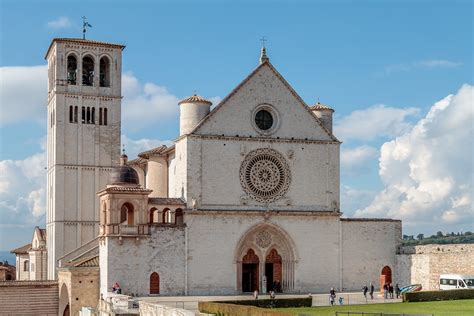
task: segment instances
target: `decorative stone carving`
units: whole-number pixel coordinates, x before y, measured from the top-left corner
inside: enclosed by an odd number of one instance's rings
[[[247,154],[241,165],[240,172],[240,179],[243,189],[254,199],[260,202],[267,203],[282,198],[288,191],[291,179],[291,173],[288,164],[283,156],[278,152],[269,148],[261,148],[252,151]]]
[[[267,231],[265,230],[261,230],[256,236],[256,243],[259,247],[263,248],[267,248],[271,243],[272,242],[272,238],[271,234]]]

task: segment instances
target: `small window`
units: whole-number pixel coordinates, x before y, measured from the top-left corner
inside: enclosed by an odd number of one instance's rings
[[[75,106],[74,109],[74,123],[77,123],[78,121],[78,106]]]
[[[85,108],[83,105],[82,110],[81,121],[84,125],[86,122]]]
[[[102,117],[103,113],[103,109],[101,108],[99,108],[99,125],[102,125],[103,123]]]
[[[67,83],[71,85],[76,85],[77,77],[77,60],[75,56],[73,55],[69,55],[67,58]]]
[[[262,130],[266,130],[270,129],[273,125],[273,117],[271,113],[266,110],[262,109],[257,112],[255,116],[255,122],[258,128]]]
[[[90,113],[91,115],[90,111],[90,107],[87,107],[87,110],[86,123],[89,124],[91,123],[91,118]]]
[[[69,122],[72,123],[74,122],[74,111],[73,106],[70,106],[69,109]]]
[[[23,271],[29,271],[29,261],[27,260],[25,260],[23,266]]]
[[[92,107],[91,112],[91,123],[94,124],[95,124],[95,109],[96,108]]]
[[[103,125],[107,125],[108,124],[107,121],[108,121],[107,114],[108,110],[107,112],[107,108],[104,108],[104,112],[103,116],[104,114],[103,121]]]

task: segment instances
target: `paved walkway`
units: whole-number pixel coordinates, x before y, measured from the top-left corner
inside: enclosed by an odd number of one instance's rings
[[[156,303],[173,307],[181,308],[192,311],[199,315],[198,306],[198,301],[216,301],[239,300],[249,300],[254,298],[250,295],[239,295],[237,296],[173,296],[175,297],[167,296],[143,297],[137,298],[140,300]],[[364,304],[391,303],[400,302],[403,300],[399,299],[384,299],[383,295],[377,293],[372,301],[370,298],[366,301],[366,300],[361,292],[347,292],[343,293],[337,293],[336,303],[339,305],[339,298],[343,297],[343,305]],[[312,294],[313,299],[312,306],[326,306],[330,305],[329,300],[329,294]],[[308,295],[279,294],[276,298],[301,298],[308,297]],[[269,295],[260,295],[258,299],[269,299]]]

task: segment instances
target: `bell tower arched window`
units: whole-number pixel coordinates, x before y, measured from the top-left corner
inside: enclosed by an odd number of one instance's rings
[[[94,61],[91,57],[87,56],[83,58],[82,63],[82,85],[85,86],[93,86],[94,80]]]
[[[100,74],[99,79],[100,87],[110,87],[110,62],[108,58],[103,56],[100,60]]]
[[[76,85],[77,77],[77,60],[75,56],[73,55],[69,55],[67,58],[67,83],[71,85]]]

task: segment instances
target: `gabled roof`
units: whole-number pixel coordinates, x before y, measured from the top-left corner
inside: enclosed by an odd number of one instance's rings
[[[166,144],[161,146],[139,153],[138,156],[139,158],[148,159],[153,156],[162,154],[167,148]]]
[[[205,117],[197,124],[189,134],[193,134],[213,115],[220,110],[223,105],[234,95],[254,76],[264,67],[269,67],[270,69],[281,81],[289,90],[292,95],[297,99],[299,104],[316,120],[319,125],[330,138],[334,141],[339,142],[339,141],[322,123],[315,115],[308,106],[296,92],[291,86],[283,77],[274,67],[268,59],[258,66],[238,85]]]
[[[27,254],[28,252],[31,248],[32,244],[30,243],[25,245],[10,251],[11,253],[20,254]]]

